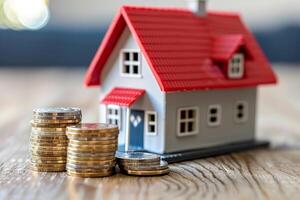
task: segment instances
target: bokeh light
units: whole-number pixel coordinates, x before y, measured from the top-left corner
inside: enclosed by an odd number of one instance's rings
[[[8,28],[17,30],[24,29],[30,29],[35,30],[44,27],[47,23],[50,17],[48,5],[48,1],[42,0],[0,0],[0,24],[1,28]]]

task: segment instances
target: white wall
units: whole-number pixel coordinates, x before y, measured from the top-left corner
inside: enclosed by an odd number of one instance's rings
[[[141,64],[142,78],[132,78],[120,76],[120,57],[119,57],[121,49],[139,49],[138,45],[131,35],[130,30],[126,27],[106,64],[104,69],[101,75],[101,80],[100,99],[102,99],[115,87],[123,87],[145,89],[146,93],[132,106],[132,109],[150,111],[156,111],[159,123],[158,128],[158,136],[148,136],[144,134],[144,147],[146,150],[150,150],[158,152],[162,152],[164,148],[164,128],[163,124],[165,115],[165,94],[161,92],[158,84],[147,62],[142,54]],[[104,107],[100,106],[100,118],[101,122],[105,122],[105,111]],[[120,144],[124,143],[125,130],[124,126],[121,132],[119,142]],[[126,123],[125,119],[125,115],[123,115],[123,125]]]

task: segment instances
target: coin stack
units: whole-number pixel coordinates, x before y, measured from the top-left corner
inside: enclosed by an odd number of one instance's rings
[[[129,175],[142,176],[151,176],[164,175],[169,173],[169,169],[168,164],[166,161],[162,161],[159,155],[149,153],[141,152],[117,152],[116,156],[117,162],[121,172]]]
[[[119,131],[117,126],[113,125],[93,123],[94,124],[81,124],[67,127],[67,136],[69,140],[67,155],[67,165],[66,167],[68,175],[86,178],[101,177],[109,176],[115,174],[115,168],[116,162],[115,155],[118,145],[118,137]]]
[[[35,171],[46,172],[56,172],[65,171],[66,165],[66,161],[68,140],[66,134],[66,127],[70,125],[74,125],[81,122],[81,110],[78,108],[41,108],[33,111],[33,119],[31,122],[32,129],[31,131],[30,142],[31,164],[31,169]]]

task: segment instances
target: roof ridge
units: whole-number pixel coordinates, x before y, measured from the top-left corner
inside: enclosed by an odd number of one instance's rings
[[[140,9],[145,10],[162,11],[177,11],[182,12],[193,13],[193,12],[186,8],[172,7],[167,7],[145,6],[129,5],[124,5],[120,7],[122,8],[120,9]]]
[[[121,6],[121,9],[140,9],[145,10],[162,11],[173,11],[189,13],[194,14],[192,11],[187,8],[173,7],[164,7],[152,6],[148,6],[130,5],[125,5]],[[229,16],[236,17],[241,15],[237,12],[231,11],[222,11],[208,10],[207,13],[208,15],[225,16]]]
[[[238,12],[230,11],[220,11],[210,10],[207,12],[209,16],[210,15],[221,16],[236,17],[240,17],[240,14]]]

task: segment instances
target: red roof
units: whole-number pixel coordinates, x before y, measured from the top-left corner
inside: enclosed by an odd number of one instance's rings
[[[85,85],[92,86],[100,85],[100,75],[105,64],[109,56],[117,42],[125,27],[128,26],[139,46],[151,69],[162,91],[166,92],[208,89],[235,88],[240,87],[252,87],[260,84],[275,83],[276,78],[264,54],[253,36],[243,23],[237,14],[219,13],[214,13],[210,12],[204,17],[198,17],[190,11],[181,9],[149,8],[124,6],[120,10],[110,27],[86,74]],[[245,75],[243,79],[235,80],[229,80],[219,67],[213,62],[214,58],[227,59],[237,47],[243,44],[246,45],[247,49],[253,58],[245,61]]]
[[[222,61],[228,61],[233,55],[235,53],[243,46],[245,45],[244,39],[243,35],[239,34],[233,34],[231,35],[221,35],[213,38],[212,51],[211,57],[213,60]]]
[[[124,88],[115,88],[100,102],[104,104],[109,104],[122,106],[129,107],[145,93],[145,90],[138,89]]]

